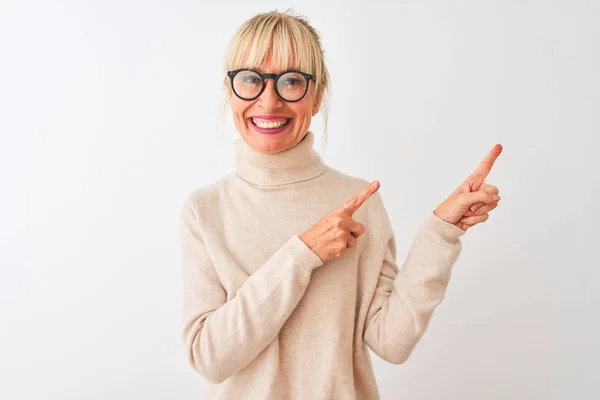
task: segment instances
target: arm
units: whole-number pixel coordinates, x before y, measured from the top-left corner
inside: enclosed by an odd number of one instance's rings
[[[197,372],[213,383],[221,382],[250,363],[270,343],[275,339],[283,325],[302,297],[309,283],[312,270],[322,264],[320,258],[314,253],[295,235],[280,247],[239,289],[234,297],[227,302],[227,296],[201,237],[194,200],[188,198],[181,210],[181,235],[183,278],[183,340],[186,346],[190,363]]]
[[[396,244],[389,217],[382,202],[380,200],[376,218],[378,222],[380,234],[376,252],[381,252],[382,266],[376,289],[366,318],[364,339],[371,349],[383,359],[394,364],[399,364],[406,361],[426,330],[434,310],[444,297],[451,273],[451,268],[459,256],[462,247],[459,238],[465,231],[439,218],[434,214],[429,215],[419,230],[405,261],[403,268],[399,270],[396,263]]]

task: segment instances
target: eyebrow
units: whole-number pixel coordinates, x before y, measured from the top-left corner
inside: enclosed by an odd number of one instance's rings
[[[295,67],[290,67],[287,69],[280,69],[279,72],[265,72],[264,70],[257,68],[253,68],[257,71],[263,74],[268,73],[272,73],[276,75],[286,71],[299,70]]]

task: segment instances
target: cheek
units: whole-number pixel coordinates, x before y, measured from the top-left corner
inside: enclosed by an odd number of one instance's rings
[[[311,116],[311,114],[310,99],[306,98],[309,96],[306,96],[305,98],[298,102],[294,103],[289,103],[289,106],[291,109],[298,117],[302,118],[306,118]]]
[[[245,113],[249,106],[247,102],[243,102],[242,100],[236,98],[232,98],[231,101],[231,109],[236,119],[239,118],[244,119],[244,113]]]
[[[297,115],[302,117],[302,119],[306,120],[310,120],[312,117],[313,106],[314,102],[314,98],[310,92],[299,102],[294,104],[294,109]]]
[[[308,122],[312,117],[311,109],[308,105],[308,104],[304,104],[300,106],[295,108],[294,111],[298,118],[304,123],[304,122]]]

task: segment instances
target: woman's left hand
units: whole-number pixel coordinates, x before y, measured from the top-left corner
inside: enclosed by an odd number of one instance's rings
[[[496,208],[500,199],[498,195],[499,191],[497,187],[492,185],[486,184],[485,180],[494,164],[495,161],[502,151],[502,145],[496,144],[474,173],[467,178],[451,195],[434,210],[435,215],[444,220],[455,225],[465,231],[469,228],[479,223],[484,222],[489,218],[488,212]]]

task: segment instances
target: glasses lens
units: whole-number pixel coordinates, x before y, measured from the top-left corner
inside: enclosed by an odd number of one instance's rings
[[[307,89],[307,81],[303,75],[299,73],[295,72],[288,72],[281,76],[277,82],[277,88],[280,95],[284,100],[291,101],[296,101],[303,97]]]
[[[234,76],[233,81],[233,88],[236,94],[240,97],[245,99],[249,99],[253,98],[258,95],[262,88],[263,83],[261,77],[253,71],[240,71]]]

